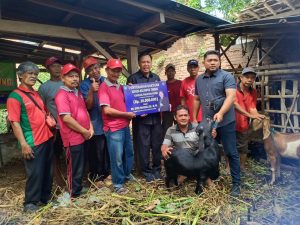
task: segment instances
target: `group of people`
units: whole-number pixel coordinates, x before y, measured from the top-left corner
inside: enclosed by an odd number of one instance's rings
[[[231,193],[236,196],[240,194],[240,168],[244,170],[247,151],[247,134],[249,126],[249,118],[264,118],[256,111],[256,91],[252,87],[256,74],[252,68],[245,68],[238,83],[230,73],[220,69],[220,54],[216,51],[208,51],[204,56],[204,62],[205,72],[199,76],[199,65],[197,60],[189,60],[187,64],[188,77],[182,81],[175,79],[176,70],[174,64],[168,64],[165,69],[166,81],[171,108],[169,112],[160,112],[138,116],[132,112],[127,112],[122,84],[117,83],[123,68],[121,60],[112,58],[106,62],[106,77],[100,76],[100,66],[96,58],[89,56],[84,60],[83,65],[87,78],[80,82],[81,71],[74,65],[69,63],[64,65],[58,58],[51,57],[46,60],[45,65],[50,74],[50,80],[41,85],[37,93],[34,88],[40,68],[32,62],[22,62],[17,69],[17,73],[20,83],[19,87],[10,94],[7,101],[8,118],[11,123],[15,135],[19,141],[24,159],[27,178],[25,190],[24,211],[34,211],[50,200],[53,176],[53,170],[56,179],[61,172],[60,159],[64,150],[67,164],[67,183],[71,197],[78,197],[82,189],[82,182],[85,172],[85,160],[89,165],[89,178],[97,184],[111,178],[115,192],[119,194],[125,194],[129,192],[124,183],[135,179],[131,172],[135,161],[147,183],[161,178],[161,160],[169,158],[173,148],[179,148],[191,150],[197,148],[197,134],[195,137],[195,124],[204,118],[208,117],[218,122],[218,127],[213,132],[213,136],[222,143],[225,153],[228,158],[232,180],[232,188]],[[127,85],[160,81],[160,77],[151,71],[152,57],[148,54],[143,54],[138,57],[139,70],[127,78]],[[51,128],[47,122],[49,112],[53,115],[57,123],[55,129]],[[132,119],[132,125],[133,143],[129,125]],[[134,153],[137,157],[134,161]],[[237,146],[240,153],[239,157]],[[57,183],[61,182],[58,178]]]

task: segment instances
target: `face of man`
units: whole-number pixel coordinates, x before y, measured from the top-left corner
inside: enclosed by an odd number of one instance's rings
[[[106,68],[107,77],[110,82],[115,83],[117,82],[121,74],[122,70],[121,68],[109,69],[111,68]]]
[[[194,77],[198,75],[199,71],[199,66],[195,65],[189,65],[187,68],[188,71],[191,77]]]
[[[205,69],[209,72],[214,72],[218,70],[220,66],[220,59],[218,55],[214,54],[209,54],[204,60],[204,65]]]
[[[36,82],[38,74],[36,71],[30,71],[26,72],[20,75],[19,76],[21,84],[26,85],[24,86],[30,87],[34,86]]]
[[[189,122],[190,118],[188,111],[186,109],[182,109],[180,110],[179,110],[176,112],[175,119],[177,122],[179,126],[187,126]]]
[[[255,80],[256,76],[254,73],[247,73],[243,75],[240,78],[241,84],[246,87],[248,88],[252,86]]]
[[[152,66],[152,61],[150,56],[148,55],[144,55],[146,56],[142,56],[140,59],[138,64],[139,64],[140,69],[143,74],[149,74]]]
[[[175,78],[175,74],[176,74],[175,68],[171,67],[169,67],[166,71],[166,75],[168,80],[173,80]]]
[[[69,73],[63,76],[62,75],[62,80],[65,86],[69,88],[70,89],[76,89],[74,88],[78,87],[79,81],[79,74],[75,71],[70,71]]]
[[[98,80],[100,76],[100,66],[97,64],[93,64],[95,65],[91,65],[88,69],[88,74],[90,78],[95,78],[93,79]]]
[[[62,65],[61,64],[56,62],[57,63],[54,63],[48,67],[48,69],[50,73],[51,77],[56,78],[54,79],[59,79],[61,76],[61,69]]]

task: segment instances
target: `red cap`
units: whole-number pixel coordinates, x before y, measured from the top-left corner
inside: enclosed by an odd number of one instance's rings
[[[63,76],[67,74],[71,71],[75,71],[79,73],[80,73],[80,71],[77,67],[70,63],[67,64],[62,67],[61,73]]]
[[[58,58],[54,57],[49,57],[45,62],[45,67],[47,68],[56,62],[60,64],[61,64],[61,62]]]
[[[88,56],[90,57],[88,57],[84,60],[83,65],[84,69],[85,69],[91,66],[92,65],[99,63],[98,62],[96,58],[92,57]]]
[[[122,63],[120,59],[116,59],[112,58],[108,60],[107,63],[107,67],[111,69],[120,68],[122,69],[123,67]]]

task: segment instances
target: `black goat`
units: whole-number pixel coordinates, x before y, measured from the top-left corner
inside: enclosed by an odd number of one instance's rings
[[[213,126],[213,122],[208,119],[203,119],[203,121],[197,126],[196,131],[199,137],[199,147],[198,152],[194,154],[188,150],[182,149],[174,149],[171,155],[165,162],[166,177],[165,181],[168,188],[170,187],[170,182],[172,179],[177,187],[178,184],[177,179],[179,174],[193,179],[196,179],[197,183],[195,191],[196,195],[202,193],[202,187],[207,178],[210,178],[214,180],[219,177],[219,171],[220,153],[218,145],[216,141],[212,138],[211,134]]]

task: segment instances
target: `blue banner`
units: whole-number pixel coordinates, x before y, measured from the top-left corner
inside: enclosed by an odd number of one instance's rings
[[[128,112],[133,112],[137,115],[148,114],[166,111],[170,110],[167,86],[165,81],[158,82],[153,82],[137,84],[129,85],[124,86],[124,92],[126,104],[126,108]]]

